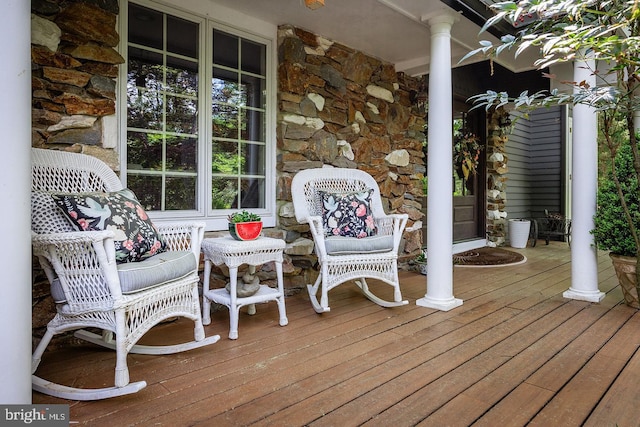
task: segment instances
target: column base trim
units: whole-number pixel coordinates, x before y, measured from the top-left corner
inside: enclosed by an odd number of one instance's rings
[[[606,294],[600,291],[582,291],[571,288],[563,293],[563,298],[585,301],[598,303],[603,300]]]
[[[445,300],[440,299],[436,299],[426,296],[420,299],[416,300],[416,305],[423,307],[436,309],[443,311],[448,311],[452,309],[461,306],[464,300],[453,298]]]

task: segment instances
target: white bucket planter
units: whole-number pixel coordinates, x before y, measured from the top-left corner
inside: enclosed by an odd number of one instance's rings
[[[530,229],[530,220],[518,219],[509,219],[509,234],[510,246],[514,248],[526,248],[528,241]]]

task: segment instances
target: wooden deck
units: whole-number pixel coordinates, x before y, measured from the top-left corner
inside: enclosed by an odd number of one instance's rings
[[[599,288],[608,295],[600,304],[563,299],[562,292],[570,287],[570,253],[567,245],[556,241],[547,246],[543,244],[523,250],[529,261],[516,267],[454,268],[454,292],[465,304],[446,313],[416,306],[415,301],[425,295],[425,276],[401,272],[402,293],[410,305],[386,310],[365,299],[354,285],[344,285],[330,292],[331,311],[320,316],[313,311],[305,293],[287,298],[288,326],[279,327],[276,303],[257,306],[256,316],[240,315],[239,340],[228,340],[228,312],[216,312],[206,334],[221,334],[222,340],[211,346],[172,356],[128,356],[132,381],[145,380],[149,385],[138,394],[96,402],[66,402],[33,392],[33,403],[69,403],[71,420],[89,426],[161,425],[166,426],[307,426],[469,426],[640,426],[640,312],[625,306],[607,254],[599,256]],[[80,386],[106,386],[113,383],[113,353],[80,343],[72,349],[46,353],[38,373],[46,378]],[[191,324],[179,321],[157,327],[146,339],[189,337]],[[384,290],[387,285],[374,284]]]

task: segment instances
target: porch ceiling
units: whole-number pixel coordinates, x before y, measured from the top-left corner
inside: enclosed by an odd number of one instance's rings
[[[478,11],[485,6],[477,0],[325,0],[325,6],[315,10],[305,7],[303,0],[256,1],[252,0],[208,0],[214,3],[275,25],[290,24],[307,30],[394,64],[397,70],[415,76],[427,74],[429,69],[430,51],[428,19],[444,11],[451,11],[460,14],[460,21],[452,28],[452,66],[456,68],[460,59],[471,50],[478,46],[478,39],[497,39],[494,35],[486,33],[478,35],[482,18]],[[511,57],[506,56],[496,61],[513,72],[531,70],[532,57],[521,56],[517,62]]]

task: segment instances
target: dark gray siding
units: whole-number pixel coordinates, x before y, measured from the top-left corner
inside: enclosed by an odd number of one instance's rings
[[[564,178],[563,169],[563,147],[564,143],[563,132],[563,107],[554,107],[547,109],[540,109],[530,114],[528,118],[521,118],[516,120],[514,128],[506,147],[509,168],[507,186],[507,198],[506,209],[509,219],[539,217],[543,215],[544,209],[554,212],[562,212],[563,206],[563,182]]]

